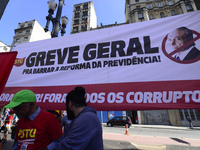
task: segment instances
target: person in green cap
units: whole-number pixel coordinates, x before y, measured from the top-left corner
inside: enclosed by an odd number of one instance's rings
[[[53,114],[46,111],[40,109],[40,107],[36,105],[36,97],[34,93],[32,91],[28,90],[21,90],[14,95],[10,103],[4,106],[4,108],[12,108],[14,113],[18,116],[19,119],[17,123],[17,128],[16,132],[15,143],[12,150],[22,149],[27,150],[42,150],[44,149],[49,150],[54,149],[58,142],[59,137],[62,136],[62,131],[61,126],[59,122],[55,116]]]

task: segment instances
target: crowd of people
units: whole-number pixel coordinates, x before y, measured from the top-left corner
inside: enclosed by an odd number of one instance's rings
[[[86,93],[84,87],[77,86],[67,94],[66,99],[66,111],[60,116],[54,111],[47,111],[43,110],[38,106],[36,104],[36,96],[32,91],[28,90],[22,90],[16,93],[13,97],[10,103],[4,106],[4,111],[3,123],[1,124],[1,128],[5,126],[3,139],[7,141],[8,132],[11,128],[11,126],[15,126],[15,133],[13,129],[13,134],[14,144],[11,150],[21,150],[19,149],[28,150],[59,150],[68,149],[85,150],[83,149],[92,150],[94,149],[99,150],[103,150],[102,127],[96,111],[94,108],[87,106],[86,99]]]
[[[16,125],[16,124],[18,120],[18,119],[17,115],[13,113],[13,110],[8,108],[3,108],[5,109],[1,109],[1,116],[2,118],[1,122],[0,131],[3,131],[4,133],[4,135],[1,140],[6,141],[7,141],[7,137],[9,132],[11,132],[11,128]]]

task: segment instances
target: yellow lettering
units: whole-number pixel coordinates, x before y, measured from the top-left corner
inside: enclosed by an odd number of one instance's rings
[[[19,130],[18,135],[18,137],[23,138],[24,138],[24,134],[23,130]]]
[[[28,138],[28,136],[30,129],[25,129],[26,133],[26,138]]]
[[[19,63],[18,62],[18,60],[15,60],[15,64]]]
[[[23,138],[32,138],[36,137],[36,129],[22,129],[24,130],[20,129],[18,133],[18,137]]]
[[[31,129],[30,133],[30,137],[33,138],[35,137],[36,129]],[[32,134],[31,135],[31,133],[32,133]]]

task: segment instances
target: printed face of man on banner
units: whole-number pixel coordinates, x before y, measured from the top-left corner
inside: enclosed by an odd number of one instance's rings
[[[200,55],[200,51],[194,46],[197,44],[193,43],[198,39],[200,38],[198,33],[189,29],[186,27],[181,27],[174,29],[168,33],[170,34],[168,34],[165,38],[164,41],[169,44],[166,47],[169,50],[165,50],[165,48],[164,48],[163,52],[171,59],[177,62],[182,63],[192,63],[197,61]],[[195,37],[194,39],[194,35],[198,35]],[[164,46],[165,47],[165,43]]]
[[[172,47],[173,46],[175,50],[184,45],[187,41],[187,36],[185,32],[185,31],[179,29],[175,29],[171,31],[168,35],[168,40],[172,43]],[[183,48],[182,50],[186,49],[187,48]]]

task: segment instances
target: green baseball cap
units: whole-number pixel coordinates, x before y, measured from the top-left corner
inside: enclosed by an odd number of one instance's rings
[[[21,103],[28,102],[34,102],[36,101],[36,97],[34,93],[30,90],[22,90],[18,92],[13,96],[13,97],[10,103],[4,106],[4,108],[13,108],[21,104]]]

